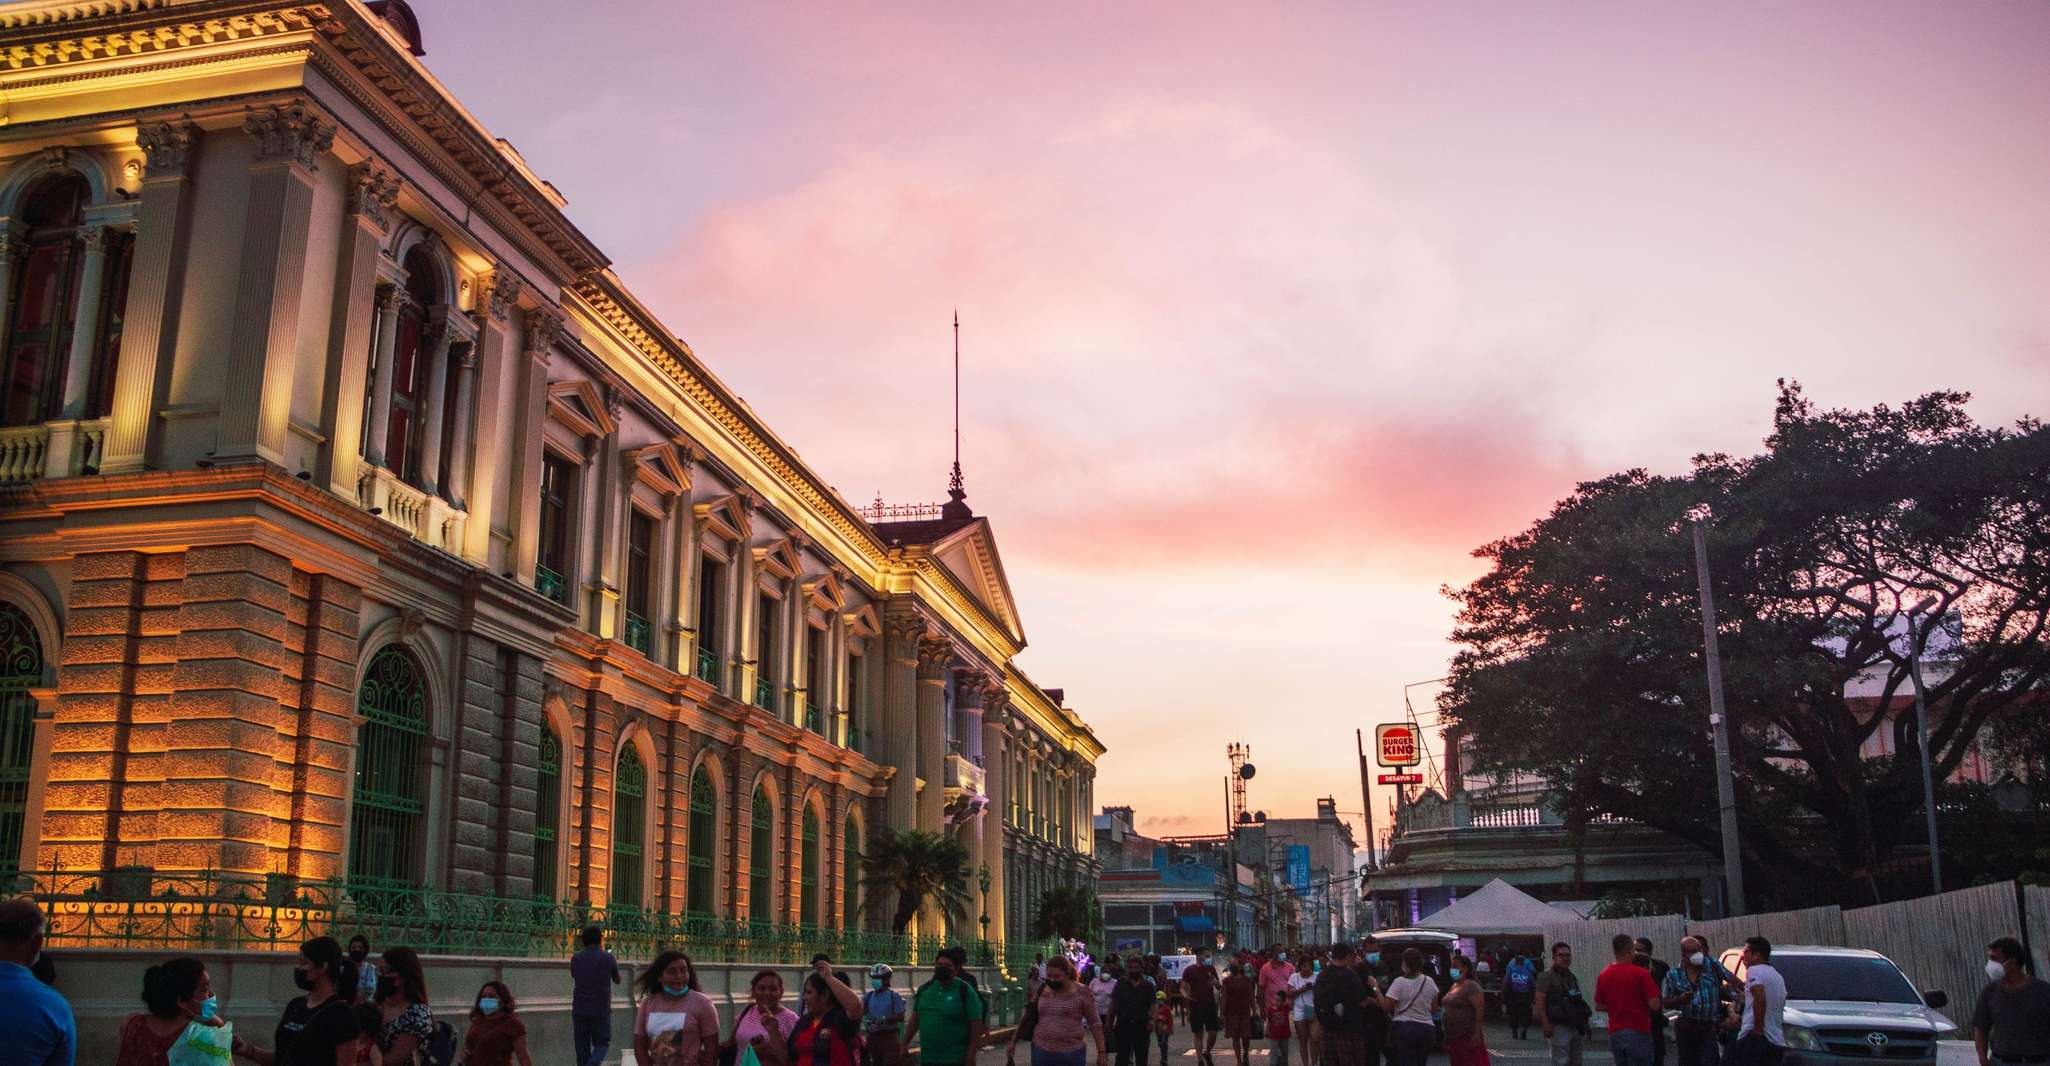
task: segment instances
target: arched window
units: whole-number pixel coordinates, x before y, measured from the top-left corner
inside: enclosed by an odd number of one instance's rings
[[[533,849],[533,880],[535,897],[552,901],[556,893],[556,881],[562,772],[562,745],[558,734],[552,726],[544,723],[539,748],[536,796],[537,805]]]
[[[0,602],[0,872],[16,871],[22,851],[33,755],[35,699],[29,691],[41,683],[45,664],[39,636],[30,618],[16,606]]]
[[[715,907],[714,860],[716,844],[716,792],[709,769],[701,764],[693,774],[690,791],[690,811],[688,827],[688,878],[686,894],[686,905],[689,912],[710,915]]]
[[[644,901],[643,882],[645,825],[646,769],[636,749],[628,745],[619,758],[614,786],[613,866],[611,906],[640,908]]]
[[[842,878],[843,900],[842,925],[850,930],[861,927],[860,905],[861,901],[860,889],[862,870],[860,827],[851,814],[846,822],[843,835],[843,869]]]
[[[358,735],[348,872],[351,880],[403,886],[417,885],[422,879],[421,857],[425,851],[420,832],[425,796],[422,759],[428,732],[428,699],[424,673],[410,652],[389,645],[372,657],[359,693],[357,713],[365,722]]]
[[[810,927],[818,926],[820,906],[819,890],[822,855],[819,819],[815,808],[807,805],[802,822],[800,865],[800,925]]]
[[[765,789],[758,784],[752,799],[751,839],[749,873],[749,915],[755,922],[768,922],[774,919],[772,889],[774,806]]]
[[[114,355],[118,349],[133,235],[86,225],[85,212],[92,199],[85,177],[69,171],[46,179],[26,195],[20,214],[25,244],[6,303],[4,347],[0,354],[0,425],[26,425],[57,417],[62,409],[70,355],[80,328],[91,330],[86,357],[93,361],[78,408],[79,417],[100,417],[111,407]],[[86,268],[96,246],[104,257],[99,274],[89,275]]]

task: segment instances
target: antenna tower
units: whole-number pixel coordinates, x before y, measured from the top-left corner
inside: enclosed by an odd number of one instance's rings
[[[1227,745],[1227,755],[1231,765],[1228,833],[1235,832],[1238,827],[1251,821],[1247,812],[1246,783],[1254,775],[1255,769],[1249,761],[1250,750],[1248,745],[1238,742]]]

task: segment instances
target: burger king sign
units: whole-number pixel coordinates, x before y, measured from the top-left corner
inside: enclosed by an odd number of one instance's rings
[[[1407,722],[1383,724],[1376,726],[1376,744],[1378,765],[1385,767],[1405,767],[1419,765],[1422,761],[1422,748],[1420,732],[1417,726]]]

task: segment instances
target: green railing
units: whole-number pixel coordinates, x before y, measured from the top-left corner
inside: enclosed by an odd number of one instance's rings
[[[777,710],[774,685],[770,681],[757,678],[755,689],[754,704],[759,708],[773,712]]]
[[[560,604],[568,605],[568,585],[563,575],[545,566],[537,564],[535,574],[535,589],[546,597]]]
[[[624,614],[624,641],[627,645],[645,656],[650,654],[650,627],[648,622],[643,616],[627,610]]]
[[[647,958],[674,945],[701,961],[802,965],[819,951],[848,966],[928,964],[948,939],[863,930],[789,925],[630,908],[609,908],[424,889],[391,882],[343,881],[302,882],[282,875],[169,874],[131,868],[92,872],[21,872],[0,874],[0,895],[35,898],[47,915],[47,941],[51,948],[106,947],[165,951],[183,949],[290,951],[317,935],[343,939],[360,931],[376,944],[404,944],[424,953],[498,957],[568,957],[580,947],[580,930],[595,923],[606,931],[607,945],[624,958]],[[1048,944],[963,941],[973,966],[999,966],[1021,980],[1035,951],[1050,951]]]
[[[824,725],[820,709],[816,703],[807,701],[805,705],[805,728],[813,732],[824,735]]]
[[[696,676],[717,688],[721,686],[719,654],[713,649],[702,647],[697,649],[696,664]]]

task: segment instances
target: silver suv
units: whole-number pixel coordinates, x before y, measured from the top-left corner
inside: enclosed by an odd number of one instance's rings
[[[1942,991],[1919,992],[1892,961],[1876,951],[1838,947],[1775,945],[1770,962],[1786,982],[1788,996],[1784,1014],[1784,1030],[1788,1045],[1784,1066],[1872,1066],[1876,1059],[1892,1066],[1933,1066],[1938,1055],[1937,1042],[1958,1028],[1938,1010],[1949,1002]],[[1720,954],[1724,967],[1742,978],[1741,948],[1732,948]]]

